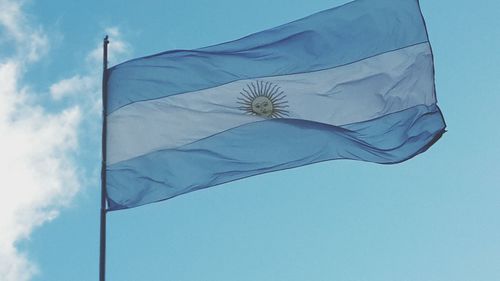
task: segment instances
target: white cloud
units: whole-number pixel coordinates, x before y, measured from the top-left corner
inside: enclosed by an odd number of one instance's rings
[[[100,111],[101,45],[90,51],[87,60],[87,64],[80,73],[53,83],[49,90],[55,102],[63,98],[70,99],[72,105],[55,113],[49,112],[40,105],[33,103],[35,94],[28,85],[22,84],[24,74],[39,58],[48,53],[49,41],[42,28],[29,22],[23,12],[23,1],[9,0],[0,0],[0,47],[7,45],[12,50],[11,54],[0,56],[0,280],[5,281],[26,281],[31,279],[39,270],[26,253],[21,252],[16,246],[18,242],[29,237],[33,229],[57,217],[62,207],[68,206],[81,186],[78,176],[80,172],[72,157],[77,150],[79,142],[78,137],[79,128],[83,126],[84,115],[89,115],[92,124],[84,125],[95,129],[98,136],[98,118]],[[126,54],[129,48],[125,42],[121,40],[118,28],[110,28],[106,30],[111,36],[110,51],[114,52],[110,59],[116,59],[116,55]]]
[[[0,0],[0,26],[3,30],[2,35],[2,40],[14,41],[18,50],[18,55],[23,62],[33,62],[37,60],[47,52],[49,48],[49,41],[47,36],[41,27],[33,26],[29,24],[22,10],[22,5],[25,1]]]
[[[100,42],[88,54],[86,60],[86,70],[83,75],[81,74],[74,75],[68,78],[65,78],[55,83],[50,86],[50,94],[56,101],[66,97],[72,97],[72,98],[85,96],[93,100],[91,108],[93,108],[95,112],[100,112],[101,108],[101,101],[100,97],[101,91],[102,61],[102,42]],[[120,29],[116,27],[109,27],[104,30],[110,37],[108,61],[115,64],[117,60],[126,56],[130,53],[130,47],[121,37]]]
[[[20,63],[13,60],[0,63],[0,126],[0,177],[0,256],[0,275],[7,281],[19,281],[28,280],[36,271],[36,267],[29,262],[24,254],[19,252],[15,247],[17,242],[28,237],[34,228],[57,216],[58,208],[67,204],[79,187],[75,167],[68,155],[77,148],[77,130],[80,119],[80,108],[76,105],[56,114],[48,114],[43,108],[29,103],[28,97],[31,93],[25,88],[21,88],[18,84],[22,74],[22,67]]]
[[[55,83],[50,86],[50,93],[53,99],[59,100],[67,96],[72,96],[70,95],[85,93],[91,91],[95,89],[95,79],[89,76],[82,76],[78,74],[72,77],[59,81]]]

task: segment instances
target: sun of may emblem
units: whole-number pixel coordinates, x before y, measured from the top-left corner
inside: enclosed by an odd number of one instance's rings
[[[256,115],[267,118],[280,118],[288,116],[287,106],[286,96],[279,86],[270,82],[256,81],[248,84],[240,92],[241,96],[238,99],[239,108],[249,114]]]

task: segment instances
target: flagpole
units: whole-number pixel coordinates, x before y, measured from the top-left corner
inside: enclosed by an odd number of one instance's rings
[[[99,281],[105,281],[106,241],[106,175],[105,171],[106,165],[106,144],[107,122],[106,123],[107,115],[107,73],[108,63],[107,59],[108,53],[108,46],[109,42],[107,34],[103,40],[103,66],[102,89],[102,107],[103,105],[102,117],[103,121],[102,126],[102,152],[101,175],[101,199],[100,222],[100,244],[99,267]]]

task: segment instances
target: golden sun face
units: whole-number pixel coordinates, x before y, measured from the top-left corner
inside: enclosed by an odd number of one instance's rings
[[[287,106],[286,96],[279,86],[270,82],[258,81],[247,84],[240,93],[241,95],[238,99],[239,108],[249,114],[267,118],[282,118],[288,116]]]

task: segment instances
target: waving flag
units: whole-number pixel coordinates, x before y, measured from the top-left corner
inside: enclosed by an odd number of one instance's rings
[[[443,134],[445,123],[436,102],[434,83],[433,58],[425,26],[417,0],[358,0],[320,13],[230,42],[194,50],[174,50],[125,62],[109,69],[105,83],[108,95],[106,110],[107,138],[106,164],[107,196],[110,210],[128,208],[167,199],[182,194],[254,175],[335,159],[352,159],[388,164],[404,161],[426,150]]]

